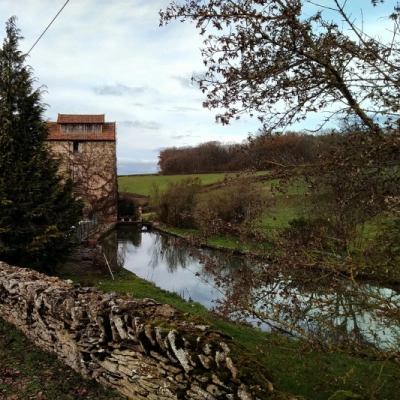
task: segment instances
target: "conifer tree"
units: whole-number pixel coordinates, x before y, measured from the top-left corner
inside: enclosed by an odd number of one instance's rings
[[[43,88],[34,88],[35,80],[31,67],[25,65],[27,55],[22,53],[18,48],[19,42],[22,38],[15,22],[17,17],[11,17],[6,24],[6,34],[0,54],[0,260],[17,266],[34,268],[43,272],[53,273],[57,264],[68,254],[71,247],[72,232],[71,227],[79,220],[82,205],[73,192],[73,183],[68,179],[58,174],[59,161],[54,159],[46,143],[48,130],[44,117],[44,106],[41,101]]]

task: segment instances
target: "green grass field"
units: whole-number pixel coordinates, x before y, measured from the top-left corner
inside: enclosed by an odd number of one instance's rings
[[[267,180],[253,184],[262,186],[268,198],[276,198],[278,204],[268,207],[262,221],[259,226],[265,230],[280,228],[287,226],[288,221],[304,213],[309,207],[309,200],[304,197],[304,193],[306,189],[304,182],[299,182],[294,185],[289,187],[287,193],[275,193],[273,196],[270,191],[271,185],[277,185],[279,180],[275,179]],[[153,187],[157,185],[159,192],[163,192],[170,184],[189,177],[196,177],[200,179],[203,185],[207,185],[221,183],[227,177],[235,177],[237,174],[229,174],[219,173],[217,174],[179,175],[138,175],[122,176],[118,177],[118,186],[120,192],[127,192],[142,195],[151,196]],[[261,172],[256,175],[265,175],[265,172]],[[251,173],[250,178],[255,176]]]
[[[151,195],[152,188],[155,184],[161,193],[167,188],[170,183],[173,183],[189,177],[194,178],[199,178],[203,185],[208,185],[223,182],[224,178],[237,177],[237,173],[212,173],[210,174],[198,174],[176,175],[160,175],[156,174],[150,175],[126,175],[118,177],[118,190],[121,192],[135,193],[141,195]],[[258,172],[255,174],[243,174],[246,176],[265,175],[267,172]]]
[[[122,176],[118,177],[118,190],[121,192],[126,192],[144,195],[151,195],[152,187],[157,186],[160,192],[164,191],[170,183],[173,183],[188,177],[196,177],[200,179],[203,185],[213,184],[223,180],[226,174],[221,173],[219,174],[207,174],[185,175],[136,175]]]

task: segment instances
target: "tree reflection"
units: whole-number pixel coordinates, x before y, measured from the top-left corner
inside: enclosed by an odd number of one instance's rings
[[[141,262],[154,270],[163,265],[170,274],[174,273],[175,282],[179,281],[179,275],[182,270],[189,270],[202,281],[207,283],[216,295],[215,287],[219,292],[214,298],[215,311],[223,318],[236,320],[243,323],[249,323],[299,338],[303,338],[314,344],[356,351],[368,349],[383,349],[397,354],[400,342],[400,296],[395,288],[380,287],[371,282],[356,282],[349,277],[329,270],[297,268],[277,266],[270,260],[261,259],[254,256],[241,256],[227,252],[190,246],[179,238],[157,233],[147,233],[145,242],[148,246],[147,255]],[[118,235],[119,247],[120,251],[128,251],[123,255],[133,258],[142,241],[142,232],[132,230]],[[185,281],[184,286],[190,294],[193,289]]]
[[[150,261],[149,265],[154,269],[163,262],[167,265],[168,271],[172,273],[177,271],[179,267],[186,268],[195,260],[200,258],[200,253],[199,249],[188,246],[184,240],[175,237],[162,234],[157,234],[154,238],[154,243],[150,250]]]
[[[117,244],[118,257],[123,266],[127,257],[127,253],[131,252],[135,252],[141,244],[142,240],[142,234],[140,230],[136,227],[123,227],[119,226],[116,230],[118,239]],[[133,246],[130,245],[133,244]]]
[[[131,227],[118,227],[118,229],[114,230],[117,232],[118,238],[119,243],[129,242],[133,244],[134,246],[138,246],[141,244],[142,240],[142,233],[140,229],[139,228],[130,226]]]
[[[350,279],[339,275],[322,271],[290,270],[283,271],[272,266],[255,260],[243,259],[239,267],[218,264],[215,260],[207,264],[206,269],[214,274],[216,283],[220,285],[226,296],[226,301],[220,302],[217,311],[226,317],[234,315],[239,320],[256,319],[259,323],[265,324],[272,329],[297,337],[304,338],[311,342],[341,348],[350,348],[354,351],[370,348],[382,348],[398,352],[400,330],[399,293],[392,289],[379,287],[367,282],[357,284]]]
[[[118,250],[118,235],[117,230],[114,229],[105,236],[101,241],[101,250],[103,254],[104,260],[107,265],[104,268],[107,273],[109,267],[113,272],[117,272],[123,268],[124,262],[124,258],[122,254]]]

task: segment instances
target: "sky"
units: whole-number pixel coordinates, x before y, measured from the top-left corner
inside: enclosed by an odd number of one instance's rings
[[[106,122],[117,122],[117,166],[119,175],[149,173],[156,173],[159,150],[171,147],[193,146],[210,141],[219,141],[223,143],[239,143],[247,139],[249,134],[255,134],[260,126],[256,119],[245,117],[226,126],[215,123],[216,111],[202,108],[205,96],[191,81],[191,76],[205,72],[200,51],[203,41],[192,23],[171,22],[165,27],[159,27],[159,9],[165,9],[170,2],[165,0],[70,0],[30,52],[27,62],[32,68],[39,85],[47,86],[42,101],[47,105],[45,119],[56,122],[58,114],[105,114]],[[29,51],[66,2],[66,0],[0,0],[0,27],[5,37],[5,23],[14,14],[17,18],[17,25],[24,39],[20,44],[20,50],[25,53]],[[397,2],[392,0],[386,0],[385,6],[363,14],[370,33],[379,32],[380,16],[387,15]],[[311,115],[298,129],[314,128],[319,117]],[[349,0],[354,7],[355,15],[359,14],[359,6],[369,0]]]

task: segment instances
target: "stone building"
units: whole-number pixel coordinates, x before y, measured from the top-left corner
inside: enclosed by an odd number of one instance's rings
[[[105,115],[92,115],[58,114],[57,122],[48,122],[49,128],[48,144],[55,155],[62,159],[61,172],[69,175],[75,183],[78,192],[85,201],[84,218],[98,217],[100,221],[116,221],[117,215],[117,179],[116,156],[116,122],[105,122]]]

